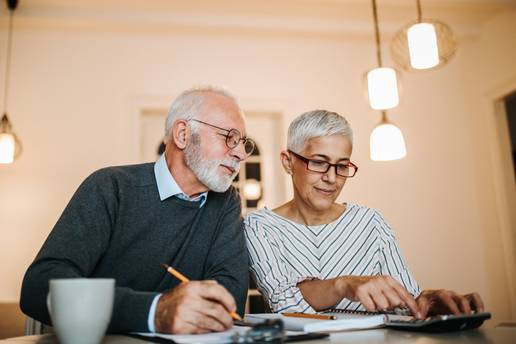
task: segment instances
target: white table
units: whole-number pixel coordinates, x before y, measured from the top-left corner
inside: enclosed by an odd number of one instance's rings
[[[516,344],[516,327],[497,327],[495,328],[436,334],[428,334],[412,332],[406,332],[384,329],[344,332],[332,334],[329,339],[323,339],[303,342],[301,343],[320,344],[344,343],[369,344],[377,343],[394,344],[411,344],[413,343],[422,344],[468,343],[473,344]],[[19,337],[2,340],[0,340],[0,344],[58,344],[57,338],[51,334]],[[150,343],[152,342],[120,335],[107,335],[104,339],[103,344],[137,344]]]

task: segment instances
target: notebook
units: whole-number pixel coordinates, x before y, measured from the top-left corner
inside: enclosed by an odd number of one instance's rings
[[[295,331],[301,331],[310,333],[317,332],[332,332],[352,330],[376,328],[384,326],[387,317],[383,314],[362,314],[340,313],[331,313],[337,318],[334,320],[325,320],[285,316],[281,314],[260,313],[258,314],[246,314],[245,319],[248,322],[252,324],[258,323],[266,319],[281,319],[283,322],[286,330]]]
[[[485,320],[490,319],[491,315],[489,312],[457,315],[440,315],[429,317],[423,320],[419,320],[409,315],[393,314],[392,313],[386,314],[358,311],[352,311],[337,309],[333,309],[318,314],[332,316],[336,317],[336,320],[323,320],[306,318],[290,317],[279,314],[250,314],[246,315],[246,320],[250,323],[254,323],[262,321],[265,319],[281,319],[284,323],[286,330],[297,331],[303,331],[311,333],[316,332],[331,332],[355,330],[368,329],[382,327],[387,327],[392,329],[408,331],[428,332],[432,333],[458,331],[476,328],[482,325]]]

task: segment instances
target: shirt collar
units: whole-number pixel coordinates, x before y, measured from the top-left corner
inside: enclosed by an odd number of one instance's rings
[[[173,196],[180,198],[184,200],[195,202],[200,201],[200,206],[202,207],[206,201],[208,192],[201,193],[201,194],[195,197],[191,198],[186,195],[179,186],[173,177],[168,168],[164,154],[162,154],[155,164],[154,167],[154,172],[161,201],[169,198]]]

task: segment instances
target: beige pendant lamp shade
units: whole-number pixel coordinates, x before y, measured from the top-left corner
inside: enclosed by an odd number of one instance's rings
[[[399,100],[397,74],[393,68],[385,67],[381,67],[370,70],[367,74],[367,82],[369,102],[371,107],[376,110],[380,110],[391,109],[399,105]]]
[[[397,126],[388,121],[386,112],[382,111],[382,118],[380,123],[372,132],[370,138],[370,158],[374,161],[388,161],[403,159],[407,154],[405,142],[402,132]]]
[[[409,23],[402,27],[395,35],[390,44],[391,57],[398,66],[405,70],[418,70],[429,69],[444,65],[454,56],[457,49],[457,42],[452,30],[447,24],[437,20],[425,19],[423,21],[420,0],[416,0],[417,6],[418,18],[416,22]]]

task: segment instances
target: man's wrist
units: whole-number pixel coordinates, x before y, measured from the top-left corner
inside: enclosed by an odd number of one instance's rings
[[[148,319],[148,329],[150,333],[154,333],[156,332],[155,323],[155,318],[157,306],[159,300],[162,295],[161,293],[155,296],[151,304],[151,306],[149,310]]]

